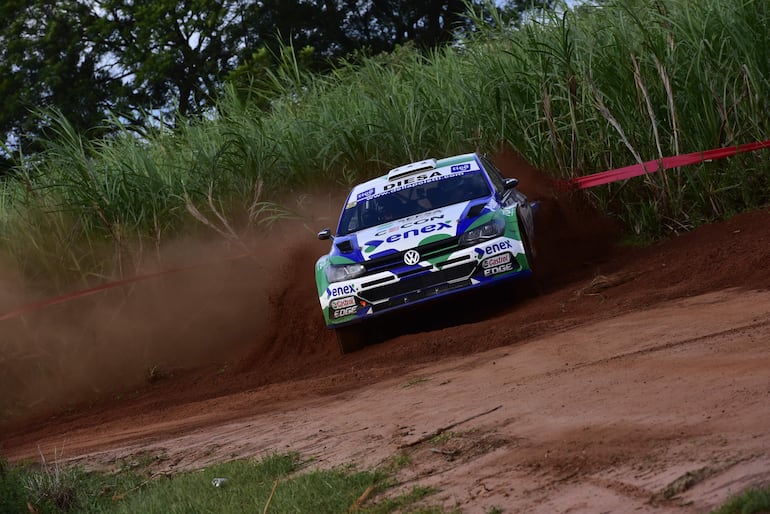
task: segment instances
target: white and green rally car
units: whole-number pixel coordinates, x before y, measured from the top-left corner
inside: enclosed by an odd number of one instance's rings
[[[533,206],[517,188],[518,180],[503,178],[497,168],[485,157],[474,153],[437,160],[429,159],[395,168],[385,175],[354,187],[347,199],[334,236],[328,228],[318,234],[319,240],[333,239],[331,251],[316,262],[315,272],[319,299],[327,327],[336,329],[341,351],[345,353],[359,349],[364,343],[361,322],[383,313],[458,292],[501,281],[532,276]]]

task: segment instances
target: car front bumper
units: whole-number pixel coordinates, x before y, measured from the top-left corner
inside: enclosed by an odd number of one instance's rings
[[[507,236],[501,236],[474,245],[455,249],[439,255],[430,256],[411,266],[404,264],[398,254],[391,260],[386,269],[375,269],[358,278],[330,284],[319,298],[327,326],[333,328],[363,321],[374,316],[448,295],[506,280],[531,275],[531,269],[521,241]]]

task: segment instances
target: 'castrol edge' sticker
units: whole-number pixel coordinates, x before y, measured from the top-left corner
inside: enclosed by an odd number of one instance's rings
[[[354,306],[356,302],[354,297],[347,297],[343,298],[337,299],[330,301],[330,305],[332,309],[342,309],[348,307]]]
[[[482,266],[484,270],[484,275],[487,276],[508,272],[513,270],[513,257],[511,253],[506,252],[486,259],[482,261]]]

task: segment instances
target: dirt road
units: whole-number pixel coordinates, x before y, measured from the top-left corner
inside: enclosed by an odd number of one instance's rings
[[[747,486],[770,483],[770,268],[770,210],[750,212],[643,249],[613,246],[612,227],[572,197],[553,198],[535,175],[510,156],[503,156],[501,168],[533,187],[526,193],[544,198],[537,222],[544,294],[534,299],[510,300],[505,291],[496,291],[499,306],[491,308],[478,297],[443,303],[382,326],[384,340],[352,355],[338,356],[332,334],[323,328],[310,281],[296,269],[308,269],[323,247],[287,243],[283,251],[291,265],[282,267],[271,291],[268,321],[242,336],[247,343],[187,370],[162,365],[142,384],[107,391],[102,380],[97,394],[63,412],[14,417],[3,425],[0,448],[12,460],[59,452],[72,461],[108,468],[125,459],[149,454],[160,470],[189,469],[222,460],[290,450],[315,459],[319,467],[353,462],[368,469],[406,452],[411,462],[399,472],[405,488],[428,484],[441,490],[428,500],[476,514],[497,506],[508,512],[707,512]],[[243,264],[233,263],[218,281],[242,284]]]

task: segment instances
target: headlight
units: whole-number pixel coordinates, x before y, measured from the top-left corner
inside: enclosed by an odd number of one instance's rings
[[[356,264],[335,265],[331,265],[326,268],[325,272],[328,280],[332,283],[356,278],[364,274],[366,268],[361,264],[354,263]]]
[[[505,221],[499,218],[497,218],[478,227],[468,231],[461,235],[459,241],[460,245],[468,245],[475,244],[481,241],[491,239],[499,236],[503,234],[505,230]]]

